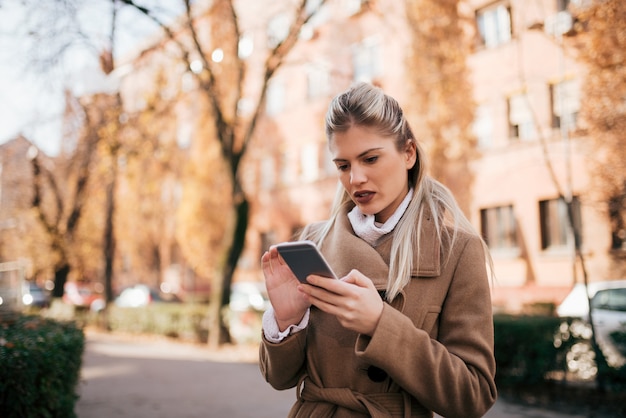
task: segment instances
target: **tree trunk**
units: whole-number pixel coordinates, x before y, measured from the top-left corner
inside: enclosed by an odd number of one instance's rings
[[[64,287],[68,277],[70,270],[70,266],[68,262],[63,262],[62,264],[56,267],[54,275],[55,275],[54,280],[54,288],[52,292],[52,298],[62,298],[64,293]]]
[[[103,241],[103,254],[105,263],[104,276],[105,298],[107,305],[112,302],[114,297],[112,285],[114,263],[115,249],[116,245],[114,231],[115,195],[115,188],[117,180],[117,156],[113,155],[109,182],[106,191],[105,226]]]
[[[229,306],[230,298],[230,291],[233,278],[239,259],[243,251],[245,243],[245,239],[249,218],[249,201],[240,193],[241,199],[235,203],[235,226],[232,244],[228,251],[226,264],[221,279],[219,288],[214,290],[218,293],[211,298],[209,339],[208,340],[209,346],[214,347],[227,343],[231,343],[232,339],[228,327],[225,323],[222,313],[225,307]]]

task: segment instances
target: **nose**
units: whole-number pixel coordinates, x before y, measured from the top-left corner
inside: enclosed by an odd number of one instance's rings
[[[350,176],[350,184],[354,185],[359,184],[361,184],[365,182],[367,178],[366,177],[364,170],[356,166],[351,167]]]

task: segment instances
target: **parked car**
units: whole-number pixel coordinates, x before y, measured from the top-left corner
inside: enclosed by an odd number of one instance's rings
[[[66,303],[82,309],[88,309],[96,311],[103,307],[103,299],[102,294],[94,290],[92,286],[88,284],[73,281],[69,282],[66,282],[64,288],[63,301]]]
[[[115,300],[115,305],[122,307],[138,307],[147,305],[154,302],[180,302],[180,299],[175,295],[171,293],[164,294],[159,291],[144,284],[136,284],[123,289]]]
[[[614,367],[620,367],[626,364],[626,280],[615,280],[613,281],[593,282],[588,284],[588,291],[591,304],[591,314],[597,342],[607,360],[608,364]],[[580,318],[589,323],[589,305],[584,284],[577,284],[557,308],[557,314],[562,317],[569,317]]]
[[[22,301],[25,306],[31,306],[41,308],[49,306],[50,299],[49,298],[49,293],[44,289],[38,286],[35,282],[29,281],[24,282],[22,297]]]
[[[235,282],[231,287],[230,301],[229,306],[231,310],[236,312],[253,311],[264,312],[270,305],[270,304],[264,282]]]
[[[229,307],[228,312],[229,330],[232,338],[238,343],[245,344],[253,342],[257,342],[261,334],[262,320],[263,312],[271,306],[269,300],[264,282],[245,281],[247,282],[236,282],[231,285],[231,290]]]

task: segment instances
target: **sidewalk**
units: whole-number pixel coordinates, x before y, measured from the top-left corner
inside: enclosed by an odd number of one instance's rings
[[[257,351],[255,347],[239,347],[212,352],[206,346],[181,343],[159,338],[124,336],[88,331],[79,391],[80,397],[75,408],[78,418],[241,418],[284,418],[295,399],[294,389],[280,392],[273,389],[262,379],[257,363]],[[500,399],[485,418],[584,418],[584,415],[564,415],[511,404]]]

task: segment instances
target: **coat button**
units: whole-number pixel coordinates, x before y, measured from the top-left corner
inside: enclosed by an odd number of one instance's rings
[[[387,373],[383,370],[379,368],[374,366],[370,366],[367,370],[367,374],[370,379],[375,382],[380,382],[384,381],[387,377]]]

